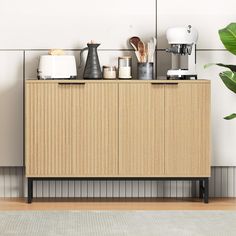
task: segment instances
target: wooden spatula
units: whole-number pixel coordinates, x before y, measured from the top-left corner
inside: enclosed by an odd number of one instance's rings
[[[146,63],[146,53],[145,46],[144,42],[140,41],[138,43],[138,49],[140,56],[140,62],[144,63],[145,61]]]

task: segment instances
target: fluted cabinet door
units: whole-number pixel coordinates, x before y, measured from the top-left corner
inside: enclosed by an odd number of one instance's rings
[[[65,85],[54,82],[48,83],[49,82],[42,83],[36,82],[26,83],[26,111],[25,115],[26,139],[26,176],[43,177],[56,177],[71,176],[72,172],[71,149],[71,85]]]
[[[162,176],[164,173],[164,85],[160,84],[144,83],[135,82],[137,83],[129,83],[119,84],[119,174],[122,176],[138,176],[136,177],[144,176]]]
[[[165,175],[168,176],[194,177],[203,176],[210,177],[210,83],[193,82],[191,83],[183,83],[168,85],[165,88]]]
[[[72,85],[72,162],[72,172],[73,176],[118,176],[118,87],[117,83],[92,83],[88,82],[83,85]]]

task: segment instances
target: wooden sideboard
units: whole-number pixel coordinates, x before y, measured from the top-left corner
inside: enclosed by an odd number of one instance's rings
[[[31,202],[32,196],[33,180],[41,179],[82,178],[132,178],[154,179],[159,178],[164,179],[171,178],[200,180],[200,193],[208,202],[208,179],[210,175],[210,81],[204,80],[154,80],[150,81],[130,80],[27,80],[25,87],[25,130],[26,175],[28,179],[28,201]]]

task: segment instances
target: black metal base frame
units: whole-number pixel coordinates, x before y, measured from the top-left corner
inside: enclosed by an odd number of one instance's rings
[[[149,177],[145,178],[145,177],[140,178],[136,177],[112,177],[108,178],[104,177],[77,177],[75,178],[71,177],[59,178],[47,177],[43,178],[35,177],[29,177],[28,179],[27,177],[28,185],[28,192],[27,203],[32,203],[33,197],[33,181],[48,181],[52,180],[57,181],[70,180],[85,180],[90,181],[95,180],[99,181],[100,180],[156,180],[171,181],[169,180],[177,181],[181,180],[184,181],[199,181],[199,198],[204,200],[204,203],[208,203],[209,193],[209,178],[207,177],[202,177],[204,178],[198,177],[193,177],[189,178],[181,177],[175,178],[177,177],[171,178],[163,177],[165,178],[157,177]]]

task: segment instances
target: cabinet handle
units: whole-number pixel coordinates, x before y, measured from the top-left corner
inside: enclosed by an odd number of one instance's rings
[[[59,85],[85,85],[85,82],[58,82]]]
[[[151,82],[151,84],[156,85],[177,85],[180,83],[176,82],[167,83],[165,82]]]

